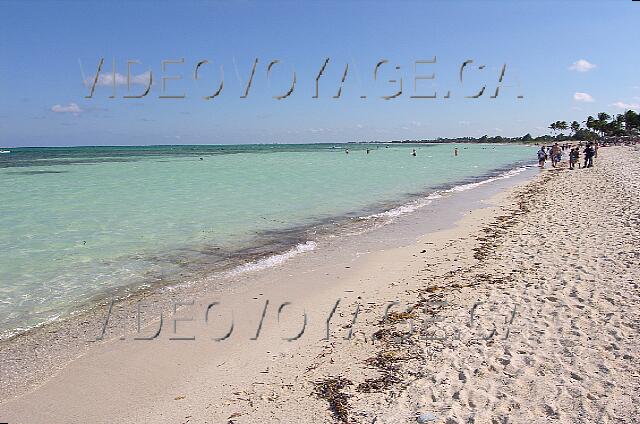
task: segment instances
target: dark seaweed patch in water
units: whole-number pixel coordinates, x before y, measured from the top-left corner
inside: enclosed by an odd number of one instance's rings
[[[176,146],[109,146],[99,147],[95,146],[79,147],[13,148],[11,154],[0,157],[0,168],[40,166],[60,166],[84,164],[88,165],[109,162],[132,162],[149,159],[172,160],[178,158],[196,159],[201,157],[225,155],[241,153],[261,154],[270,153],[322,151],[340,151],[329,144],[299,144],[277,145],[202,145],[190,146],[186,145]],[[352,150],[363,150],[367,148],[372,148],[376,144],[339,144],[340,148],[348,146]]]
[[[167,252],[129,256],[128,259],[148,261],[152,263],[172,265],[180,268],[180,277],[184,278],[185,276],[196,277],[218,271],[227,270],[240,265],[262,259],[269,256],[283,253],[299,243],[306,242],[309,238],[305,226],[281,231],[259,233],[249,242],[245,246],[232,249],[227,249],[213,245],[187,246]],[[164,276],[167,281],[172,276]]]
[[[0,162],[0,168],[20,168],[36,166],[38,167],[53,166],[83,165],[88,165],[109,162],[134,162],[140,159],[103,158],[105,159],[83,159],[61,160],[50,159],[44,160],[39,159],[33,160],[19,160],[12,162]]]
[[[13,172],[8,172],[8,174],[25,175],[32,175],[51,174],[58,174],[67,173],[70,171],[15,171]]]
[[[173,271],[164,272],[148,271],[149,282],[160,286],[169,285],[188,279],[196,279],[222,271],[230,270],[238,266],[260,260],[269,256],[281,254],[299,244],[318,239],[330,234],[353,234],[371,228],[371,221],[356,219],[364,214],[377,213],[399,206],[416,197],[422,197],[435,191],[445,190],[458,185],[481,181],[496,176],[514,166],[489,171],[482,175],[428,188],[423,193],[412,193],[396,201],[378,203],[367,208],[340,216],[327,217],[312,220],[306,224],[295,225],[276,229],[259,231],[241,245],[230,248],[207,243],[185,246],[165,252],[145,253],[130,255],[123,259],[127,261],[141,261],[159,265],[164,269],[173,269]]]

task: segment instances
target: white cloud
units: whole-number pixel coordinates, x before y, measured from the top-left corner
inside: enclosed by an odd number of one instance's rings
[[[636,103],[626,103],[619,101],[609,105],[620,109],[626,110],[633,109],[640,109],[640,104]]]
[[[593,64],[584,59],[580,59],[572,64],[569,68],[569,70],[571,70],[581,72],[587,72],[596,67],[597,66]]]
[[[573,97],[575,101],[584,102],[594,102],[595,100],[592,96],[587,93],[577,92],[576,92]]]
[[[75,103],[69,103],[69,104],[65,106],[58,104],[52,106],[51,111],[57,113],[69,113],[78,114],[82,112],[83,110]]]
[[[101,73],[98,78],[96,86],[112,86],[115,79],[115,84],[118,86],[127,85],[127,77],[119,73],[115,73],[115,77],[113,73]],[[131,85],[148,85],[150,76],[150,72],[148,71],[138,75],[131,76]],[[85,84],[88,88],[94,84],[95,75],[85,79]]]

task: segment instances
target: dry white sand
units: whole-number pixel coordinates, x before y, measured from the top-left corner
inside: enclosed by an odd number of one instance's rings
[[[416,275],[398,279],[400,284],[410,280],[408,295],[416,302],[410,316],[417,327],[416,334],[402,344],[393,339],[393,331],[407,332],[406,322],[383,325],[385,342],[377,353],[379,375],[397,383],[388,385],[377,395],[368,391],[356,374],[343,372],[342,377],[355,382],[342,391],[354,395],[347,400],[348,421],[390,423],[424,421],[455,423],[527,423],[544,422],[583,423],[637,423],[640,419],[640,362],[638,356],[638,332],[640,324],[640,151],[629,148],[603,148],[595,168],[575,171],[553,170],[499,202],[502,210],[474,241],[451,234],[435,259],[428,260]]]
[[[532,182],[495,197],[491,207],[469,212],[455,228],[428,234],[409,246],[351,256],[295,273],[285,264],[267,280],[227,293],[221,311],[210,316],[223,320],[215,324],[179,322],[183,335],[195,335],[196,341],[170,341],[171,333],[149,342],[118,339],[96,345],[51,377],[17,397],[5,396],[0,407],[0,421],[15,423],[101,422],[252,423],[275,422],[307,423],[340,422],[534,423],[539,422],[634,423],[640,415],[640,362],[638,356],[640,248],[640,151],[627,147],[601,148],[594,169],[545,171]],[[210,338],[225,334],[232,308],[236,319],[233,342],[214,342]],[[271,301],[260,339],[248,340],[257,328],[266,297]],[[303,308],[309,318],[305,335],[293,343],[282,339],[301,330]],[[338,297],[342,300],[331,319],[331,338],[325,342],[325,321]],[[196,315],[205,310],[211,299],[204,296],[192,306]],[[280,325],[275,324],[277,306],[284,301],[294,302],[283,310]],[[356,305],[361,305],[355,326],[350,325]],[[382,320],[390,301],[397,301]]]

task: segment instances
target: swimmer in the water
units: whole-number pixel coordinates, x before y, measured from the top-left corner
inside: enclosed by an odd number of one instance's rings
[[[415,157],[416,155],[416,151],[414,148],[411,155]]]
[[[454,156],[458,156],[458,148],[454,148]]]

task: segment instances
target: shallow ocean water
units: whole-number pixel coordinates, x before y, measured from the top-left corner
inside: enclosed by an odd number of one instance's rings
[[[0,206],[0,335],[6,336],[69,313],[102,296],[192,278],[198,273],[231,267],[266,266],[285,260],[291,252],[312,250],[314,233],[345,230],[345,223],[409,212],[443,186],[455,190],[462,185],[497,175],[534,160],[535,148],[529,146],[460,144],[458,157],[453,157],[453,144],[400,145],[396,144],[188,146],[40,148],[18,148],[0,157],[0,179],[3,191]],[[409,154],[415,148],[418,156]]]

